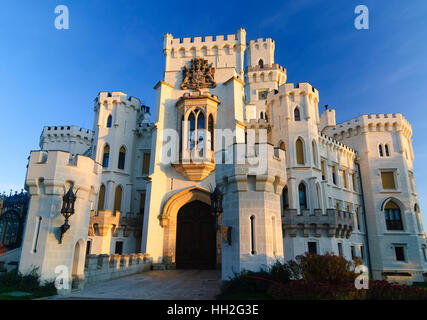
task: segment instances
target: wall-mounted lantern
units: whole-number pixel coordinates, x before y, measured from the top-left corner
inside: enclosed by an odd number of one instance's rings
[[[68,223],[68,221],[69,217],[75,213],[74,206],[76,199],[76,197],[77,191],[75,195],[72,189],[71,185],[68,191],[63,197],[63,201],[62,205],[61,214],[64,216],[65,220],[64,224],[60,227],[60,231],[61,233],[59,242],[61,245],[63,237],[65,233],[70,227]]]
[[[222,202],[223,198],[223,194],[217,185],[211,195],[211,212],[216,218],[216,230],[220,231],[224,240],[230,245],[231,245],[231,233],[232,227],[230,226],[222,226],[222,225],[218,223],[219,217],[222,215],[223,211]]]

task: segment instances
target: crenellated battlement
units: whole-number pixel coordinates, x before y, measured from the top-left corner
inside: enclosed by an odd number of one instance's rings
[[[170,34],[168,33],[164,35],[164,47],[165,53],[171,50],[179,51],[182,50],[188,51],[193,48],[196,50],[201,50],[205,48],[212,51],[210,54],[214,54],[212,49],[216,48],[217,49],[216,53],[219,54],[220,50],[227,47],[231,50],[234,46],[239,45],[245,45],[246,37],[246,31],[240,27],[234,34],[223,35],[209,36],[186,37],[182,38],[175,38]]]
[[[96,109],[99,105],[106,104],[110,107],[114,104],[123,104],[133,108],[137,111],[141,111],[141,102],[138,98],[131,96],[127,95],[127,94],[120,91],[112,91],[111,93],[107,91],[103,92],[100,92],[94,101],[95,107]]]
[[[412,136],[412,127],[408,120],[400,113],[391,113],[387,114],[374,114],[362,115],[356,118],[349,120],[327,129],[328,133],[333,136],[342,135],[342,136],[346,133],[351,136],[359,134],[362,132],[400,131],[409,138]]]
[[[313,87],[310,83],[307,82],[297,83],[298,84],[290,83],[285,83],[279,86],[278,90],[270,91],[267,97],[267,104],[278,99],[290,96],[306,95],[314,99],[314,102],[317,103],[319,102],[319,93],[317,89]]]
[[[339,150],[345,151],[354,157],[358,157],[358,152],[354,149],[323,133],[319,132],[319,142],[322,144],[331,146]]]
[[[267,39],[262,38],[258,38],[255,42],[255,40],[250,40],[249,42],[249,46],[252,48],[256,48],[257,44],[259,46],[263,46],[264,44],[268,46],[269,44],[270,46],[272,45],[274,46],[275,45],[275,41],[270,38],[265,38]]]
[[[98,181],[101,171],[101,165],[90,158],[85,156],[79,155],[74,156],[68,152],[60,151],[41,151],[32,151],[29,158],[28,168],[26,180],[26,185],[28,186],[31,195],[43,193],[50,194],[63,194],[63,186],[69,181],[73,182],[75,188],[79,188],[89,192],[93,186],[97,190]]]

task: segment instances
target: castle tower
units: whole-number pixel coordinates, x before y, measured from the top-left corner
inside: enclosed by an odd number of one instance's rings
[[[261,266],[267,267],[277,260],[283,261],[283,244],[280,202],[283,187],[286,182],[286,175],[285,152],[264,142],[256,145],[254,152],[249,151],[244,144],[234,144],[224,151],[227,155],[223,156],[230,161],[216,166],[216,183],[224,192],[223,204],[222,225],[231,227],[231,244],[222,243],[222,279],[226,280],[233,276],[234,272],[249,270],[258,271]]]
[[[90,214],[93,209],[99,185],[101,168],[93,159],[79,155],[73,158],[68,152],[56,151],[33,151],[30,155],[26,180],[26,186],[31,196],[23,242],[19,271],[25,274],[33,268],[37,267],[42,280],[53,280],[60,274],[54,273],[57,266],[65,266],[69,274],[69,278],[78,282],[84,278],[84,267],[86,244],[88,233]],[[62,243],[60,228],[64,222],[64,218],[61,214],[62,198],[71,185],[77,197],[74,207],[75,212],[69,219],[70,228],[63,236]]]
[[[399,278],[403,280],[423,281],[422,273],[427,261],[425,252],[426,242],[420,215],[413,169],[413,153],[411,140],[412,130],[411,125],[400,113],[390,114],[364,115],[333,127],[325,128],[327,134],[355,148],[359,151],[361,174],[372,262],[373,279]]]
[[[102,165],[102,177],[100,187],[100,194],[95,205],[95,209],[98,216],[115,218],[108,218],[109,222],[104,219],[102,225],[98,225],[99,233],[94,227],[91,252],[98,254],[110,254],[113,249],[111,245],[113,233],[123,231],[120,222],[125,217],[132,212],[131,208],[133,189],[132,173],[135,165],[135,146],[136,136],[143,114],[140,101],[119,91],[110,92],[100,92],[95,101],[94,135],[97,142],[93,147],[94,158]],[[138,252],[130,240],[126,242],[132,246],[124,249],[129,252]]]
[[[266,119],[266,100],[268,92],[271,91],[277,90],[279,86],[286,82],[286,69],[275,63],[274,62],[274,54],[275,42],[270,38],[265,39],[259,38],[257,41],[251,40],[247,51],[248,65],[246,71],[245,80],[247,84],[245,89],[245,93],[247,101],[250,104],[256,105],[256,109],[257,119]]]

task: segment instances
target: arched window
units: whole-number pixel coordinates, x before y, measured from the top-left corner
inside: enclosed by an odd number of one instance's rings
[[[299,108],[297,106],[294,110],[294,121],[301,121],[300,112]]]
[[[195,116],[193,112],[192,111],[188,119],[189,123],[189,127],[188,142],[189,149],[193,149],[195,145]]]
[[[261,68],[264,68],[264,63],[262,59],[260,59],[258,65],[259,63],[259,67]]]
[[[304,146],[303,142],[299,137],[296,142],[296,156],[297,164],[303,164],[305,163],[304,156]]]
[[[100,188],[98,199],[98,211],[103,211],[104,209],[105,196],[106,190],[105,186],[102,184]]]
[[[307,209],[307,200],[306,187],[304,183],[300,183],[299,188],[298,186],[299,198],[299,205],[300,209]]]
[[[288,188],[289,187],[285,186],[282,191],[282,197],[283,209],[282,211],[284,215],[284,210],[290,209],[289,208],[289,201],[288,192]]]
[[[385,147],[385,154],[388,158],[390,156],[389,152],[389,148],[387,143],[384,147]]]
[[[193,150],[196,145],[198,149],[202,149],[204,146],[206,121],[204,113],[199,109],[197,109],[193,111],[192,110],[188,118],[189,125],[188,132],[188,149]]]
[[[118,169],[122,169],[123,170],[125,166],[126,149],[122,146],[120,149],[119,153],[118,164]]]
[[[112,117],[110,114],[107,119],[107,123],[106,127],[109,128],[113,127],[112,126]]]
[[[108,168],[109,162],[110,149],[108,143],[107,145],[105,145],[103,153],[102,166],[106,168],[107,166]]]
[[[118,185],[115,191],[114,208],[113,216],[114,214],[115,216],[117,211],[121,211],[122,192],[122,187]]]
[[[385,210],[385,214],[386,224],[387,230],[403,230],[403,225],[402,221],[400,208],[395,202],[391,201],[390,201],[385,205],[384,212]]]
[[[201,111],[199,111],[197,115],[197,124],[196,129],[197,127],[197,137],[198,135],[197,144],[197,148],[200,149],[204,148],[205,126],[205,120],[204,113]]]
[[[381,143],[379,146],[379,156],[382,157],[383,157],[383,149]]]
[[[315,141],[313,139],[312,144],[312,149],[313,161],[313,165],[316,166],[317,166],[317,150]]]
[[[208,124],[208,129],[210,142],[210,146],[211,150],[214,150],[214,122],[212,114],[209,115]]]

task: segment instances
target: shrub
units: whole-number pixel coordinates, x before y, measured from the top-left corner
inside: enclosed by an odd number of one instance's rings
[[[306,255],[297,257],[298,264],[301,270],[301,276],[303,280],[310,282],[324,282],[334,284],[353,283],[357,275],[354,273],[353,268],[358,265],[361,261],[350,262],[343,257],[330,254],[321,255],[308,253]]]
[[[12,289],[17,290],[33,293],[37,293],[42,292],[46,294],[56,294],[56,289],[53,281],[46,281],[43,283],[41,283],[37,268],[33,268],[31,271],[26,274],[22,274],[21,272],[14,270],[0,276],[0,287],[14,288]]]

